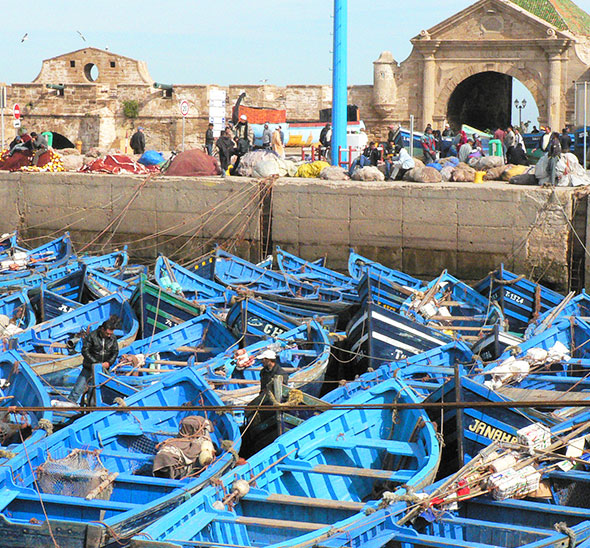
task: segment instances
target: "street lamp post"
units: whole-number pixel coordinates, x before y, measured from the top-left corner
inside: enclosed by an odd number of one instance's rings
[[[518,108],[519,116],[519,131],[523,130],[522,129],[522,111],[526,106],[527,103],[525,98],[520,103],[518,99],[517,98],[514,102],[514,105],[517,110]]]

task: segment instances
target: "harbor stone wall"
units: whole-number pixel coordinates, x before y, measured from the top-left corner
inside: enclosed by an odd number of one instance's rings
[[[152,261],[160,251],[180,261],[200,256],[217,243],[231,244],[231,250],[256,261],[264,254],[264,246],[277,245],[311,260],[327,254],[329,267],[345,271],[350,246],[365,256],[420,277],[431,278],[445,268],[462,279],[478,279],[502,263],[509,269],[563,290],[570,286],[574,239],[570,223],[586,228],[587,198],[568,189],[548,189],[500,184],[445,183],[438,185],[400,182],[370,183],[334,182],[298,179],[278,179],[264,201],[262,197],[266,182],[239,178],[194,178],[93,175],[70,173],[0,173],[0,196],[5,206],[0,222],[2,233],[17,228],[34,244],[69,229],[78,250],[85,246],[88,252],[104,252],[126,244],[136,260]],[[576,268],[584,273],[583,254]],[[587,237],[584,230],[576,230],[583,240]]]

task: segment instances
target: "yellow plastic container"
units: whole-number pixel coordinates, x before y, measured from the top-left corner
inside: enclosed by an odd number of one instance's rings
[[[477,171],[475,172],[474,183],[483,183],[483,178],[486,173],[485,171]]]

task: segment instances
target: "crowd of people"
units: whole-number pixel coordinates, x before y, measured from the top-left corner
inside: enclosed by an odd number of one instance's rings
[[[206,148],[209,155],[213,155],[213,143],[218,150],[220,166],[224,175],[231,164],[232,168],[230,173],[235,174],[239,166],[241,158],[253,147],[253,136],[250,130],[246,114],[242,114],[235,126],[230,123],[223,131],[218,139],[215,142],[213,134],[213,124],[209,124],[206,134]],[[265,123],[262,136],[262,149],[271,150],[277,154],[280,158],[285,158],[285,136],[281,125],[277,125],[273,131],[269,127],[269,123]],[[231,161],[235,156],[235,161]]]

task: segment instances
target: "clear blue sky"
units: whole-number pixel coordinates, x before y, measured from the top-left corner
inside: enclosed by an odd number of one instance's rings
[[[271,84],[328,84],[331,80],[332,0],[141,0],[45,1],[35,0],[27,4],[5,0],[2,7],[3,29],[2,36],[3,54],[0,58],[0,82],[30,82],[39,73],[42,60],[87,46],[108,48],[113,52],[146,61],[154,80],[170,83],[256,84],[265,79]],[[430,27],[472,4],[475,0],[423,0],[402,2],[393,0],[349,0],[349,84],[372,83],[372,63],[382,50],[390,50],[398,61],[403,61],[411,51],[410,39],[422,30]],[[577,0],[578,5],[590,13],[590,0]],[[28,32],[28,40],[21,43],[23,34]],[[527,108],[523,118],[531,118]],[[76,31],[85,35],[85,43]]]

